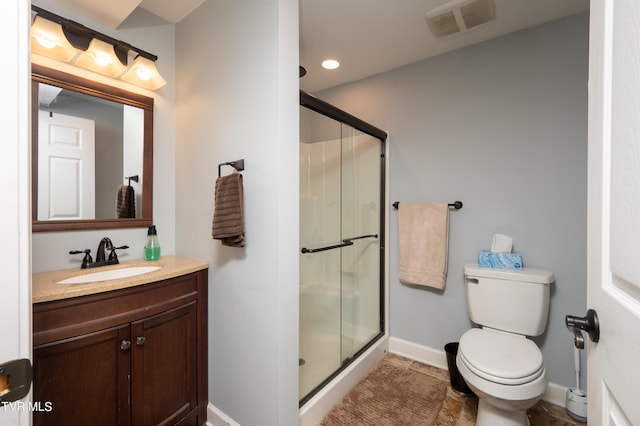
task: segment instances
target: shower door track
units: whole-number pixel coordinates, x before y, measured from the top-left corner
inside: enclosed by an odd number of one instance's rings
[[[303,91],[300,91],[300,105],[304,106],[319,113],[351,126],[385,142],[387,138],[387,133],[384,131],[348,113]]]

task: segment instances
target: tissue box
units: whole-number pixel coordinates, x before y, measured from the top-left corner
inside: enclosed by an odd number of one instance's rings
[[[484,251],[480,251],[478,254],[478,266],[490,268],[513,269],[522,269],[522,256],[517,253],[500,253]]]

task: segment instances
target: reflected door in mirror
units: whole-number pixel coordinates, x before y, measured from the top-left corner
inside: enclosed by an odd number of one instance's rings
[[[39,167],[38,220],[95,219],[95,121],[63,114],[40,111],[38,118],[39,128],[38,161]]]
[[[119,192],[122,185],[131,186],[131,197],[141,206],[142,199],[144,134],[144,111],[140,108],[111,101],[46,84],[40,83],[38,87],[39,97],[38,129],[39,133],[38,182],[38,221],[110,219],[118,218],[117,207]],[[134,210],[128,218],[140,217],[140,213]],[[130,181],[126,177],[138,175],[137,181]],[[88,129],[88,122],[92,123],[93,130]]]

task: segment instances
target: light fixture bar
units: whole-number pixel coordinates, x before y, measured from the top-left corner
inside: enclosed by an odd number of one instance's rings
[[[72,62],[74,65],[151,90],[155,90],[167,84],[156,68],[157,56],[117,39],[91,29],[83,25],[55,14],[36,6],[32,6],[32,30],[32,52],[66,62]],[[128,64],[130,52],[135,53],[132,63]]]
[[[94,38],[113,45],[120,60],[126,65],[126,57],[128,51],[134,51],[139,55],[155,62],[158,58],[157,56],[117,39],[96,31],[74,21],[67,19],[36,6],[32,5],[31,9],[36,12],[38,16],[61,25],[66,37],[73,46],[84,51],[88,48],[90,41]],[[124,55],[124,62],[122,59],[122,52]]]

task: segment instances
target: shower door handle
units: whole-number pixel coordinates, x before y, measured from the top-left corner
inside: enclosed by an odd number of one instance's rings
[[[344,243],[353,241],[354,240],[366,238],[378,238],[378,234],[367,234],[369,235],[364,235],[356,237],[348,238],[343,240]]]
[[[343,247],[350,246],[354,244],[353,240],[361,239],[366,238],[378,238],[378,234],[370,234],[366,235],[344,239],[343,238],[343,243],[314,249],[309,249],[304,247],[301,249],[301,253],[315,253]]]
[[[329,250],[348,246],[355,244],[351,241],[344,241],[343,243],[314,249],[309,249],[304,247],[301,249],[301,253],[315,253]]]

